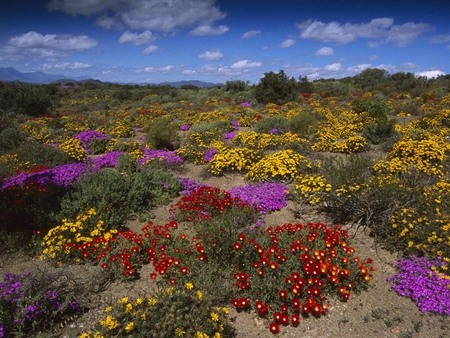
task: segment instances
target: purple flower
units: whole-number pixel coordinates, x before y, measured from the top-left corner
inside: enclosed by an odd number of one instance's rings
[[[148,148],[144,148],[144,157],[139,160],[139,164],[142,165],[151,159],[157,159],[163,162],[167,165],[171,165],[171,166],[183,164],[183,159],[179,156],[175,154],[175,151],[157,150],[153,150]]]
[[[184,131],[188,131],[190,128],[191,127],[187,124],[183,124],[185,125],[180,125],[180,130]]]
[[[252,107],[251,100],[250,98],[248,101],[244,102],[243,101],[240,105],[244,107],[248,108]]]
[[[235,130],[239,129],[239,124],[238,120],[233,120],[231,123]]]
[[[387,281],[393,283],[392,288],[400,295],[406,297],[410,297],[417,305],[422,312],[437,312],[435,313],[450,315],[450,280],[441,277],[431,269],[434,266],[440,266],[445,264],[440,257],[434,261],[425,257],[420,257],[412,256],[406,259],[401,258],[397,261],[396,266],[397,274],[388,278]]]
[[[226,140],[231,140],[235,137],[237,133],[236,131],[231,131],[233,132],[228,132],[223,134],[222,138]]]
[[[257,208],[261,214],[266,214],[281,209],[287,205],[287,193],[288,189],[281,183],[272,183],[268,182],[264,183],[259,182],[255,184],[232,188],[229,192],[232,197],[237,197],[241,200],[250,204]]]
[[[211,148],[206,151],[205,150],[204,157],[204,161],[207,162],[211,162],[209,161],[213,160],[215,154],[218,152],[217,149],[213,148]]]
[[[186,196],[190,196],[192,192],[192,191],[200,189],[202,187],[208,187],[208,185],[200,183],[192,179],[181,177],[178,178],[178,179],[182,186],[183,191],[182,189],[181,193]]]

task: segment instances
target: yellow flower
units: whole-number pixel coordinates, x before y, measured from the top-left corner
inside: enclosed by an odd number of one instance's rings
[[[128,303],[125,308],[125,313],[127,313],[131,311],[133,307],[131,303]]]
[[[122,304],[127,303],[128,303],[128,297],[124,297],[118,300],[118,302]]]
[[[137,298],[135,302],[136,305],[139,305],[143,303],[143,299],[141,298]]]
[[[127,332],[129,332],[133,329],[134,325],[134,322],[132,322],[128,323],[125,327],[125,331]]]
[[[202,299],[203,296],[201,291],[197,291],[197,296],[199,300],[203,300]]]
[[[177,336],[181,337],[184,336],[185,332],[186,331],[184,331],[180,328],[176,328],[175,332]]]
[[[217,332],[215,333],[213,338],[221,338],[221,336],[219,332]]]
[[[111,312],[112,311],[112,307],[110,306],[108,306],[105,310],[105,312]]]
[[[212,320],[217,322],[218,320],[219,322],[219,317],[217,313],[213,312],[212,311],[211,316]]]
[[[194,289],[192,288],[194,287],[192,283],[186,283],[186,285],[185,285],[188,290]]]

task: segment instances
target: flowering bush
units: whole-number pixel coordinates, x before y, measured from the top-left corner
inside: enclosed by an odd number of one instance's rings
[[[81,162],[85,160],[87,155],[86,152],[81,145],[81,141],[78,139],[74,138],[70,138],[64,142],[59,145],[58,147],[69,155],[70,157],[79,162]]]
[[[119,299],[116,304],[109,306],[105,309],[105,318],[100,320],[97,325],[99,331],[93,332],[84,332],[78,337],[83,338],[91,338],[103,336],[128,337],[159,337],[163,338],[186,337],[205,338],[203,337],[219,338],[225,336],[231,332],[231,326],[228,317],[228,308],[213,306],[203,297],[202,292],[194,287],[193,283],[186,283],[183,289],[166,288],[150,296],[133,299],[126,297]]]
[[[236,293],[232,301],[233,305],[239,310],[246,310],[253,308],[259,316],[273,322],[268,325],[272,332],[280,325],[299,325],[300,315],[311,315],[319,316],[327,312],[329,308],[326,295],[338,295],[344,300],[349,300],[351,292],[357,292],[366,288],[371,279],[372,259],[363,260],[354,256],[355,250],[347,244],[348,233],[336,226],[330,228],[321,223],[310,223],[306,225],[298,224],[286,224],[261,231],[261,235],[257,237],[250,237],[240,234],[234,246],[238,260],[235,264],[236,269],[234,276]]]
[[[21,275],[6,273],[3,281],[0,285],[0,337],[28,337],[33,336],[39,332],[51,329],[52,326],[60,322],[70,314],[80,310],[80,305],[74,299],[74,291],[63,290],[61,285],[57,286],[55,282],[58,280],[57,276],[40,272],[27,272]]]
[[[259,183],[232,188],[229,192],[232,197],[236,197],[245,202],[255,207],[262,214],[266,214],[281,209],[287,205],[287,199],[288,189],[283,184],[266,182],[267,183],[257,182]]]
[[[444,278],[433,271],[433,267],[447,265],[447,263],[439,259],[435,261],[431,260],[426,257],[420,257],[412,256],[408,258],[400,258],[395,265],[398,274],[388,278],[387,281],[393,283],[392,288],[400,295],[406,297],[410,297],[417,305],[422,312],[437,312],[435,313],[450,315],[450,278]]]
[[[330,192],[332,188],[331,184],[327,183],[326,178],[322,175],[312,175],[306,174],[304,175],[300,175],[295,179],[295,183],[294,192],[297,195],[299,199],[304,201],[312,205],[319,203],[323,198],[323,196]]]
[[[248,171],[254,163],[258,161],[259,157],[258,153],[250,149],[246,148],[224,148],[219,150],[219,152],[215,154],[212,160],[208,164],[208,171],[215,175],[222,175],[226,171]]]
[[[246,176],[251,181],[291,181],[298,175],[306,171],[309,171],[313,169],[313,164],[308,161],[304,156],[297,153],[289,149],[276,152],[272,154],[264,156],[262,159],[252,166]]]

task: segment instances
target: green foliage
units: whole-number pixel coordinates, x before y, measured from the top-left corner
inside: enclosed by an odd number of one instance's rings
[[[354,112],[359,113],[365,112],[369,111],[369,110],[371,106],[371,102],[368,100],[367,99],[355,98],[351,103],[351,107]]]
[[[277,129],[281,132],[285,132],[289,131],[289,126],[290,128],[289,121],[284,117],[268,117],[260,120],[254,124],[254,129],[256,132],[263,133],[270,133],[273,129]]]
[[[369,116],[381,120],[386,120],[391,110],[390,106],[388,105],[386,101],[382,100],[377,100],[373,102],[372,102],[368,111]]]
[[[299,114],[294,116],[289,119],[289,126],[291,131],[300,135],[303,136],[314,134],[318,130],[319,121],[324,119],[323,115],[317,114],[313,112],[309,111],[303,111]]]
[[[96,210],[98,217],[103,220],[108,228],[116,229],[122,227],[126,219],[133,215],[148,212],[154,205],[166,204],[180,192],[181,184],[166,171],[145,167],[130,172],[122,173],[117,170],[108,168],[94,174],[85,176],[79,180],[74,188],[61,200],[61,211],[55,216],[56,220],[66,219],[74,219],[80,214],[92,208]]]
[[[53,167],[57,165],[72,163],[74,162],[73,160],[67,153],[60,149],[51,145],[25,142],[15,149],[15,152],[19,158],[19,162],[28,162],[32,164],[39,165],[44,165],[49,167]]]
[[[241,92],[246,90],[249,84],[244,81],[240,80],[233,80],[231,81],[226,81],[224,90],[227,92]]]
[[[268,104],[266,103],[283,104],[292,101],[296,100],[299,94],[299,87],[298,83],[294,78],[290,78],[285,74],[283,70],[280,70],[279,73],[269,72],[264,74],[263,78],[260,81],[255,87],[255,97],[259,103]]]
[[[26,141],[26,135],[23,134],[18,128],[13,126],[10,126],[0,131],[0,154],[9,152],[14,149],[18,147]]]
[[[345,184],[361,184],[367,181],[373,175],[373,161],[370,157],[363,155],[355,155],[353,154],[348,156],[342,157],[343,156],[326,157],[322,163],[319,171],[325,176],[327,181],[334,187],[338,187]]]
[[[398,134],[395,129],[395,125],[396,121],[394,120],[387,120],[383,119],[376,122],[377,123],[372,123],[366,126],[363,131],[362,134],[370,144],[379,144],[386,141],[391,138]]]
[[[191,133],[198,133],[202,134],[206,132],[211,132],[221,134],[228,132],[233,130],[233,128],[228,120],[221,120],[211,123],[199,123],[192,126],[190,130]]]
[[[150,123],[143,129],[146,134],[146,143],[150,148],[155,149],[165,149],[172,150],[176,148],[178,144],[179,140],[178,133],[178,128],[175,123],[172,122],[171,119],[165,118],[161,118],[163,119],[158,119]]]
[[[40,116],[49,113],[53,105],[53,100],[45,86],[33,85],[29,85],[18,82],[13,82],[11,83],[3,84],[0,88],[0,112],[16,114],[24,114],[30,116]]]

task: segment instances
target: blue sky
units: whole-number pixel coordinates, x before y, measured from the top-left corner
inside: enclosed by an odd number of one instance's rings
[[[284,70],[289,77],[307,76],[311,80],[322,78],[339,78],[356,75],[367,68],[383,68],[391,74],[398,72],[411,72],[418,75],[433,76],[450,73],[450,0],[388,0],[359,1],[317,0],[115,0],[0,0],[0,67],[13,67],[22,72],[42,71],[49,74],[63,74],[69,76],[87,76],[107,82],[134,83],[158,83],[167,81],[198,80],[216,83],[224,83],[229,80],[241,80],[257,83],[266,72]]]

